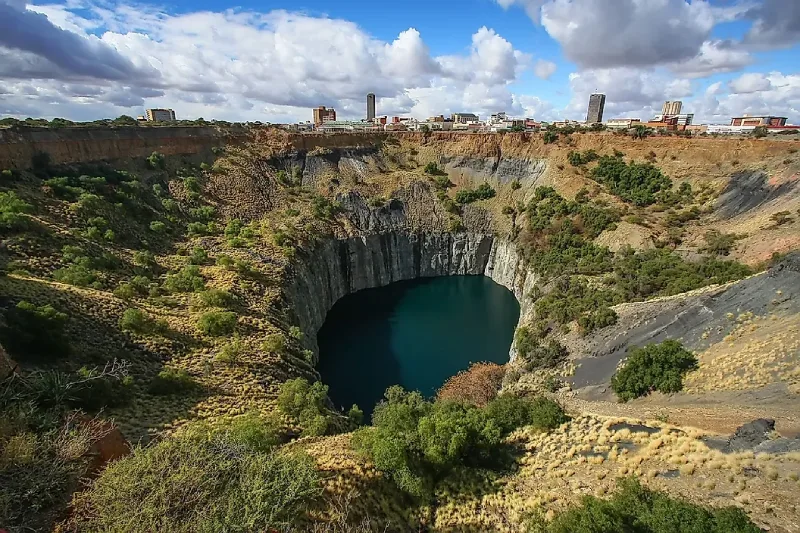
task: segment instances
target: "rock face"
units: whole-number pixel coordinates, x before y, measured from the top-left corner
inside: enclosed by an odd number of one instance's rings
[[[519,300],[525,289],[525,274],[521,268],[514,246],[489,234],[473,233],[418,233],[399,230],[342,239],[329,239],[317,245],[312,252],[298,262],[286,292],[293,305],[299,323],[308,336],[312,349],[316,351],[316,333],[322,325],[327,313],[339,298],[362,289],[384,286],[397,281],[426,277],[453,275],[485,275],[511,290]]]

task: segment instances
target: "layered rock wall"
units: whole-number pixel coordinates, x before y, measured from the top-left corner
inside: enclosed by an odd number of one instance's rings
[[[521,304],[521,320],[529,310],[526,295],[536,278],[525,270],[513,244],[490,234],[476,233],[419,233],[397,230],[339,240],[331,239],[322,242],[297,263],[286,291],[301,328],[306,332],[309,348],[317,353],[316,334],[322,325],[328,312],[339,298],[362,289],[384,286],[394,282],[424,277],[455,275],[485,275],[512,291]]]

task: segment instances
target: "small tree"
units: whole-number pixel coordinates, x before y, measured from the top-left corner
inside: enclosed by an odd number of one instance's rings
[[[758,138],[762,138],[767,136],[768,132],[767,127],[765,126],[759,126],[755,127],[751,134],[753,137]]]
[[[209,311],[200,316],[197,322],[197,328],[201,333],[212,336],[219,336],[232,334],[236,327],[238,319],[235,313],[227,311]]]
[[[658,344],[651,344],[632,350],[626,362],[612,377],[611,386],[621,401],[626,401],[647,395],[652,391],[667,393],[679,392],[683,386],[683,378],[686,373],[698,367],[698,360],[692,353],[683,348],[680,342],[673,340],[668,340]]]
[[[481,407],[496,397],[501,385],[505,372],[505,367],[494,363],[474,363],[468,369],[448,379],[437,393],[437,400],[448,400],[463,401]]]
[[[298,378],[288,381],[281,385],[277,401],[278,407],[281,412],[297,420],[303,430],[303,435],[323,435],[327,433],[330,425],[329,421],[328,410],[325,406],[328,391],[328,387],[320,382],[315,382],[311,384],[303,378]]]
[[[547,130],[543,135],[543,141],[545,144],[549,144],[554,143],[558,140],[558,135],[555,131]]]

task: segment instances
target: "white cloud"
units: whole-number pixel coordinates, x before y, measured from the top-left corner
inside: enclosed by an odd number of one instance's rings
[[[740,46],[730,41],[716,40],[712,41],[705,41],[701,46],[697,55],[685,61],[671,64],[670,67],[676,74],[692,78],[700,78],[715,74],[737,71],[753,62],[752,56]]]
[[[536,76],[542,79],[547,79],[551,77],[555,72],[557,68],[556,64],[550,61],[539,59],[536,63],[534,67],[534,72]]]
[[[736,94],[745,94],[769,90],[772,86],[770,81],[764,74],[756,73],[746,73],[731,81],[729,84],[731,91]]]
[[[745,36],[744,43],[765,49],[790,46],[800,41],[800,2],[793,0],[763,0],[763,2],[754,6],[743,15],[753,20],[752,26]]]
[[[334,106],[343,118],[361,118],[364,114],[364,94],[376,92],[380,113],[412,113],[419,116],[442,111],[421,100],[427,95],[454,110],[510,105],[514,102],[509,87],[531,63],[531,57],[513,48],[512,44],[490,28],[482,27],[473,34],[467,54],[433,57],[416,28],[403,31],[391,43],[377,40],[351,21],[279,11],[264,13],[236,11],[168,14],[148,5],[116,5],[112,11],[92,0],[73,0],[65,6],[32,6],[21,13],[66,42],[81,45],[56,51],[10,45],[10,37],[0,35],[0,71],[4,79],[37,80],[37,86],[49,88],[61,98],[41,99],[40,115],[84,115],[77,99],[86,98],[99,104],[98,112],[138,114],[144,106],[173,106],[179,115],[261,120],[310,119],[310,108],[319,105]],[[4,97],[3,112],[17,115],[29,113],[28,99],[41,97],[22,94],[20,84],[5,85],[11,96]],[[123,65],[129,73],[119,74]],[[33,30],[28,41],[35,42]]]

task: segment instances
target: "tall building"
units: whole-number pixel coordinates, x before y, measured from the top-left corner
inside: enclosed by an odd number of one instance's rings
[[[589,124],[602,123],[605,100],[605,94],[592,94],[590,97],[586,122]]]
[[[372,121],[376,116],[376,97],[374,93],[368,93],[366,101],[367,111],[367,120]]]
[[[336,120],[336,113],[334,108],[327,109],[324,105],[313,109],[313,119],[315,126],[319,127],[323,122]]]
[[[151,122],[168,121],[176,121],[176,116],[174,110],[170,109],[146,109],[146,120]]]
[[[680,115],[682,107],[682,101],[665,101],[662,107],[662,115]]]

